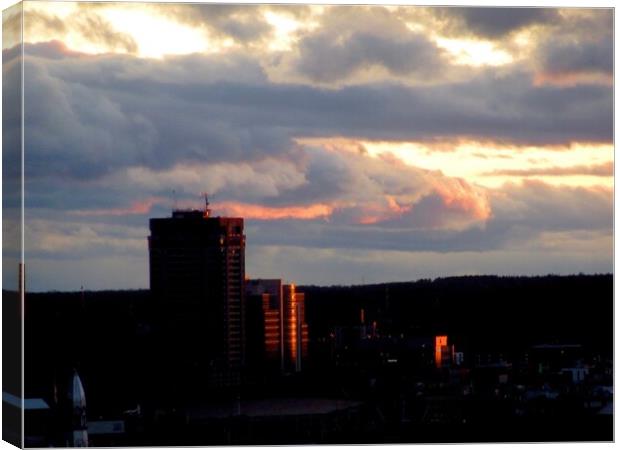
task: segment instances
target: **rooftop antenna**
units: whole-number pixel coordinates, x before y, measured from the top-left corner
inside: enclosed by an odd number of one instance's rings
[[[208,198],[208,193],[204,192],[203,194],[205,201],[205,207],[204,214],[204,218],[209,218],[211,213],[211,211],[209,207],[210,204]]]
[[[176,211],[178,209],[177,204],[177,199],[176,190],[173,189],[172,191],[173,199],[173,211]]]

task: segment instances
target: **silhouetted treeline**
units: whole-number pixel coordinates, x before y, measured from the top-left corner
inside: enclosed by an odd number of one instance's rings
[[[365,323],[377,321],[378,327],[388,333],[416,335],[448,334],[456,337],[478,350],[517,350],[536,343],[572,341],[595,347],[601,351],[611,353],[613,344],[613,275],[592,275],[524,277],[474,276],[456,277],[410,282],[353,286],[332,286],[328,287],[300,286],[299,290],[306,293],[306,314],[312,336],[326,334],[331,327],[342,325],[356,325],[360,323],[360,309],[364,309]]]
[[[330,336],[335,327],[360,324],[360,310],[364,308],[364,320],[369,324],[376,320],[379,333],[415,336],[432,336],[439,333],[446,333],[466,351],[519,351],[537,343],[578,343],[603,354],[611,354],[613,343],[613,275],[579,276],[512,277],[477,276],[358,286],[297,287],[306,297],[306,312],[311,342]],[[90,411],[105,416],[107,408],[133,408],[139,400],[143,404],[156,389],[149,368],[159,356],[153,341],[153,304],[148,290],[123,291],[27,293],[25,310],[25,376],[27,396],[51,397],[57,372],[73,366],[79,370],[89,397]],[[16,299],[5,292],[3,309],[14,311],[8,303]]]

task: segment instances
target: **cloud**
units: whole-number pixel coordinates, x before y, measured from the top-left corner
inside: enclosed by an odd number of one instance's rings
[[[327,218],[332,214],[333,210],[332,206],[325,204],[313,204],[300,206],[274,207],[235,202],[223,202],[217,204],[217,211],[225,216],[234,217],[242,217],[247,219],[270,220],[293,219],[299,219],[304,220],[308,219]]]
[[[358,7],[336,6],[328,9],[318,19],[322,25],[315,30],[302,35],[297,46],[298,58],[291,63],[297,72],[315,82],[326,83],[353,80],[355,75],[375,69],[381,69],[390,74],[403,77],[407,76],[409,81],[431,75],[438,77],[448,64],[444,59],[444,52],[424,34],[411,31],[399,16],[382,7]]]
[[[535,230],[559,231],[574,230],[605,230],[611,234],[613,223],[613,189],[601,187],[577,187],[561,186],[555,187],[536,180],[526,180],[519,184],[506,184],[492,196],[492,209],[497,221],[512,226],[523,226]]]
[[[483,192],[448,177],[360,153],[336,149],[301,147],[295,140],[301,136],[341,136],[396,140],[444,140],[468,135],[511,142],[537,142],[606,141],[611,139],[611,91],[603,86],[533,87],[526,73],[500,78],[487,75],[468,82],[424,89],[392,84],[374,84],[327,89],[309,86],[271,83],[261,75],[234,81],[244,67],[256,68],[252,60],[244,57],[203,58],[196,55],[164,61],[146,61],[126,56],[94,56],[67,54],[60,45],[27,46],[27,131],[28,203],[30,207],[51,207],[63,210],[128,210],[135,203],[153,197],[170,200],[153,204],[151,214],[167,213],[173,189],[182,201],[194,201],[203,190],[216,194],[218,201],[248,204],[271,208],[297,208],[315,204],[328,205],[331,224],[378,224],[385,228],[446,229],[461,230],[485,221],[496,213]],[[222,80],[229,67],[233,81]],[[447,238],[446,245],[463,246]],[[429,238],[428,245],[433,249],[435,238]],[[19,130],[8,126],[5,133]],[[174,81],[175,72],[182,81]]]
[[[526,181],[519,184],[508,184],[501,188],[487,191],[492,215],[483,222],[471,223],[465,227],[425,227],[418,223],[411,223],[407,219],[370,224],[345,223],[339,222],[285,220],[272,222],[248,221],[248,233],[252,233],[255,245],[285,245],[301,247],[329,249],[360,249],[394,251],[429,251],[445,253],[471,251],[482,252],[521,248],[525,245],[544,245],[538,240],[545,234],[594,232],[611,242],[613,221],[612,216],[613,193],[612,189],[594,188],[555,187],[538,181]],[[424,215],[422,220],[432,220],[433,216]],[[442,214],[450,214],[450,210],[444,210]],[[431,206],[424,213],[432,212]]]
[[[596,41],[572,41],[551,40],[542,44],[538,50],[540,68],[537,77],[540,82],[573,83],[590,80],[598,74],[604,82],[611,85],[613,74],[613,37],[610,35]]]
[[[205,191],[225,199],[258,199],[263,200],[277,197],[287,190],[293,189],[298,187],[306,182],[305,175],[291,160],[268,158],[256,161],[242,162],[225,162],[206,164],[179,164],[169,169],[163,170],[153,170],[143,167],[132,167],[102,182],[109,183],[124,184],[128,190],[150,191],[175,190],[183,199],[196,198],[200,192]]]
[[[332,206],[333,210],[329,218],[330,223],[389,224],[393,226],[447,228],[484,221],[489,215],[487,200],[482,192],[462,180],[444,176],[440,173],[424,170],[407,165],[397,159],[388,156],[372,157],[364,153],[341,150],[331,145],[330,150],[319,147],[311,147],[307,149],[302,162],[306,182],[298,187],[284,192],[275,200],[280,204],[324,202]],[[429,202],[431,198],[436,200],[435,209],[431,212]]]
[[[82,9],[79,13],[69,19],[72,29],[79,31],[83,37],[94,43],[104,45],[106,48],[123,50],[129,53],[136,53],[138,48],[134,39],[128,34],[116,31],[111,23],[105,20],[100,16]]]
[[[448,29],[452,29],[455,33],[473,34],[490,39],[499,39],[506,35],[529,26],[541,24],[545,25],[557,23],[560,19],[559,10],[554,8],[532,8],[524,7],[520,8],[508,7],[451,7],[449,8],[435,8],[435,13],[441,18],[450,20]]]
[[[205,28],[210,34],[222,39],[229,37],[240,43],[245,44],[263,39],[271,33],[272,28],[263,15],[265,8],[260,5],[228,5],[206,4],[166,4],[164,5],[150,5],[151,8],[168,17],[191,26]]]
[[[54,171],[65,176],[79,178],[102,176],[123,167],[138,166],[165,169],[180,163],[235,161],[285,154],[295,147],[293,138],[339,136],[377,140],[416,141],[450,139],[466,137],[524,144],[564,144],[576,141],[610,142],[612,134],[612,98],[610,86],[532,86],[528,72],[499,76],[487,72],[465,82],[423,87],[378,83],[330,89],[294,84],[269,83],[253,59],[238,54],[214,58],[195,55],[160,61],[146,61],[126,56],[90,56],[66,54],[53,43],[45,47],[27,46],[26,97],[38,99],[26,110],[31,176]]]
[[[250,124],[242,129],[225,117],[218,118],[219,102],[203,105],[192,99],[192,89],[199,90],[200,86],[196,81],[190,86],[156,80],[142,84],[123,78],[123,68],[127,70],[131,64],[123,58],[71,58],[69,62],[29,57],[27,58],[26,87],[28,98],[38,98],[28,109],[26,119],[29,129],[30,166],[33,177],[53,169],[66,176],[81,178],[103,175],[122,167],[142,164],[168,167],[180,158],[184,160],[229,158],[236,153],[238,159],[249,150],[265,153],[272,151],[276,152],[290,145],[288,136],[273,129]],[[222,109],[234,117],[234,104]],[[142,67],[139,61],[131,60],[137,63],[138,77]],[[57,112],[49,115],[50,109]]]
[[[2,47],[3,51],[14,47],[21,43],[22,15],[23,8],[22,4],[17,4],[2,11]]]
[[[606,177],[610,177],[614,175],[614,166],[612,161],[606,163],[591,165],[581,165],[565,167],[560,167],[556,166],[550,167],[522,169],[507,169],[495,170],[482,174],[485,175],[494,176],[499,175],[523,177],[538,176],[561,176],[582,175]]]
[[[21,143],[22,131],[21,123],[22,111],[21,97],[23,92],[21,80],[21,52],[17,46],[7,50],[3,50],[2,79],[2,181],[3,195],[2,199],[4,219],[3,224],[9,220],[13,223],[20,222],[21,193],[22,173],[22,147]]]
[[[385,8],[333,7],[319,14],[302,7],[279,11],[313,23],[291,34],[292,50],[273,52],[262,48],[274,32],[263,14],[274,7],[179,5],[180,10],[170,9],[170,16],[202,28],[214,39],[234,38],[238,44],[217,54],[196,54],[143,60],[130,54],[87,55],[71,51],[60,41],[26,45],[26,190],[29,254],[39,266],[39,276],[53,285],[53,276],[75,280],[66,261],[84,262],[127,281],[107,264],[115,258],[146,262],[148,217],[168,216],[176,193],[178,206],[200,206],[199,192],[210,192],[215,213],[246,217],[249,252],[270,251],[267,261],[289,263],[298,277],[305,257],[335,258],[329,269],[358,279],[358,269],[389,275],[369,259],[382,257],[401,279],[409,272],[395,269],[401,264],[414,266],[429,258],[457,272],[480,252],[487,261],[471,270],[500,267],[523,271],[529,253],[566,269],[579,268],[580,262],[566,260],[583,256],[589,245],[597,251],[596,262],[583,267],[609,267],[605,245],[612,241],[613,191],[602,188],[556,187],[530,180],[486,190],[461,179],[411,166],[389,155],[373,156],[364,147],[337,144],[341,142],[373,141],[431,143],[445,148],[462,141],[485,142],[485,148],[542,144],[554,149],[574,143],[612,143],[613,89],[609,83],[533,83],[536,74],[552,67],[575,73],[585,68],[609,74],[607,42],[597,30],[589,39],[580,24],[573,42],[565,25],[578,19],[563,11],[549,17],[534,10],[489,24],[488,11],[467,11],[457,20],[470,23],[469,33],[498,38],[536,24],[546,24],[532,33],[536,56],[518,64],[446,74],[442,70],[452,70],[434,43],[418,31],[421,25]],[[549,155],[548,167],[502,171],[503,176],[584,175],[611,176],[612,164],[566,167]],[[131,52],[131,43],[107,28],[90,37],[122,53]],[[20,76],[17,64],[3,66],[5,81]],[[18,123],[4,122],[5,136],[18,136]],[[560,38],[540,44],[536,39],[554,30]],[[50,18],[46,26],[61,31],[63,26]],[[83,16],[81,33],[88,33],[88,16]],[[287,78],[294,68],[306,78]],[[572,46],[576,49],[568,59],[561,56]],[[555,254],[545,259],[541,247]]]
[[[252,219],[275,220],[286,218],[327,220],[333,223],[352,224],[381,224],[394,226],[437,228],[463,227],[487,219],[490,214],[488,202],[483,192],[461,180],[409,166],[396,159],[315,147],[299,150],[295,159],[289,156],[236,163],[223,162],[214,164],[178,165],[166,170],[154,170],[142,167],[132,167],[102,178],[81,182],[79,196],[56,186],[65,184],[51,178],[28,181],[28,205],[65,209],[73,216],[88,217],[107,217],[156,214],[164,206],[171,205],[175,196],[179,207],[200,207],[199,192],[209,191],[215,213],[237,215]]]
[[[342,36],[334,36],[327,32],[306,36],[299,44],[300,57],[296,64],[296,69],[304,75],[317,82],[332,82],[345,79],[360,71],[374,67],[380,67],[395,75],[420,77],[425,76],[438,75],[445,62],[442,58],[442,50],[423,35],[408,32],[396,40],[376,35],[369,32],[357,32]]]
[[[25,4],[25,14],[29,20],[25,21],[24,26],[25,40],[28,41],[34,36],[40,33],[47,33],[54,34],[58,36],[63,36],[68,30],[69,24],[53,14],[43,11],[34,9],[31,5]]]
[[[133,202],[130,207],[122,208],[94,209],[85,209],[73,211],[69,213],[78,216],[116,216],[139,215],[149,214],[153,206],[158,203],[162,203],[165,199],[155,197],[157,198],[150,198],[140,201]]]
[[[113,24],[98,13],[102,9],[100,5],[91,5],[85,6],[75,3],[75,10],[64,17],[54,14],[53,9],[45,10],[38,9],[37,5],[26,5],[24,11],[26,19],[24,25],[24,36],[26,42],[38,41],[43,37],[52,37],[57,40],[67,38],[70,34],[73,39],[78,38],[110,52],[136,53],[138,49],[137,42],[128,34],[117,30]]]
[[[98,255],[105,256],[115,255],[119,256],[143,253],[147,248],[146,236],[142,227],[134,227],[116,224],[66,220],[60,221],[47,218],[31,217],[25,225],[24,232],[26,245],[25,254],[30,258],[69,259],[73,258],[90,257]]]

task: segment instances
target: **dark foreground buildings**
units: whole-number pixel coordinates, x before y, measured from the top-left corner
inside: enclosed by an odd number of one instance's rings
[[[240,371],[244,362],[244,314],[245,242],[243,218],[211,217],[207,201],[205,210],[175,210],[170,218],[150,219],[149,253],[151,293],[157,305],[157,327],[161,366],[155,367],[156,373],[165,374],[164,385],[172,386],[169,394],[174,398],[198,394],[193,387],[191,392],[183,392],[187,386],[196,386],[191,381],[204,380],[199,385],[207,388],[222,388],[238,386],[240,382]]]

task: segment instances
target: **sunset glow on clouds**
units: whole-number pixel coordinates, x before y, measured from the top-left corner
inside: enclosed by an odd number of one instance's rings
[[[382,6],[224,5],[112,3],[28,2],[24,3],[26,183],[28,253],[33,261],[28,275],[34,289],[75,289],[78,265],[82,284],[98,289],[103,269],[108,287],[147,287],[147,252],[148,218],[168,216],[172,207],[202,207],[201,192],[210,192],[214,213],[246,217],[248,274],[318,284],[359,282],[360,275],[373,282],[474,273],[532,274],[612,271],[613,144],[613,19],[611,9],[489,8]],[[19,74],[15,48],[7,44],[4,53],[4,85]],[[4,12],[5,37],[15,26],[15,16]]]

